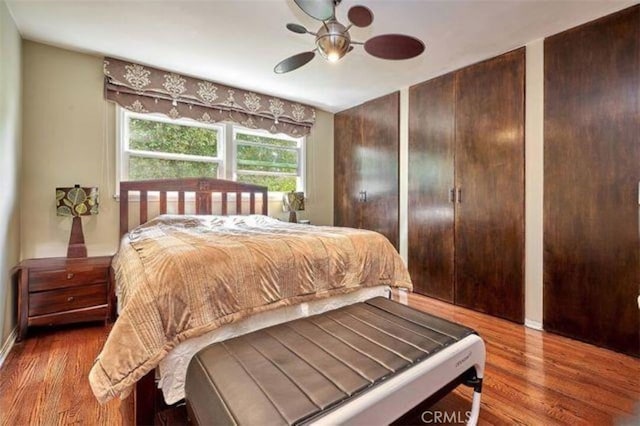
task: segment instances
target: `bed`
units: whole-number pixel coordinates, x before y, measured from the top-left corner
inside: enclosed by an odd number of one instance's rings
[[[162,403],[174,403],[183,397],[183,379],[188,361],[196,351],[213,342],[293,319],[324,312],[378,296],[389,295],[389,286],[411,288],[410,279],[397,253],[384,237],[369,231],[307,225],[295,225],[267,218],[268,196],[266,188],[257,186],[215,179],[179,179],[130,182],[122,182],[120,188],[120,228],[121,244],[112,269],[109,303],[112,316],[119,315],[103,349],[90,373],[90,381],[97,398],[103,403],[115,396],[122,398],[131,392],[134,403],[136,424],[151,422],[156,407]],[[304,235],[313,233],[317,243],[310,243],[315,254],[321,242],[333,254],[346,242],[360,248],[358,255],[368,259],[356,262],[387,270],[384,279],[369,279],[370,271],[362,270],[340,279],[344,288],[324,288],[321,295],[311,294],[295,295],[282,304],[280,300],[269,301],[270,309],[253,309],[251,314],[218,324],[202,333],[180,333],[170,342],[160,342],[148,357],[140,358],[135,345],[139,340],[145,340],[144,350],[153,345],[147,343],[157,336],[138,336],[140,329],[148,328],[155,321],[150,313],[132,315],[132,302],[122,310],[123,301],[132,300],[131,293],[145,293],[139,289],[123,293],[122,281],[143,271],[158,268],[148,262],[142,268],[122,267],[121,258],[144,258],[139,253],[147,253],[150,260],[163,256],[167,250],[161,250],[153,256],[148,246],[132,248],[131,239],[132,234],[138,245],[144,245],[149,235],[157,231],[159,220],[161,229],[184,227],[184,222],[200,222],[192,229],[199,229],[224,220],[231,222],[227,228],[251,227],[251,239],[262,239],[265,244],[277,244],[280,236],[254,234],[266,223],[276,233],[294,233],[297,240],[304,241]],[[113,374],[105,373],[110,364],[128,363],[132,360],[147,367],[129,370],[124,380],[128,385],[115,388],[105,381],[105,377],[113,378]],[[359,280],[357,274],[365,275],[371,286],[349,286]],[[264,264],[271,261],[271,245],[265,248]],[[128,342],[115,349],[108,350],[113,340]],[[180,238],[197,238],[199,235],[186,235],[181,228]],[[158,294],[146,299],[143,303],[155,303]],[[106,352],[119,357],[105,362]],[[299,261],[292,271],[306,269]],[[217,274],[209,269],[203,275],[212,276]],[[188,258],[201,255],[199,250],[191,256],[183,256]],[[297,282],[296,277],[291,277],[290,282]],[[156,391],[159,385],[163,395]],[[337,275],[333,270],[328,275]],[[164,328],[168,325],[159,321]]]
[[[372,231],[290,224],[266,217],[268,205],[267,189],[263,187],[228,181],[203,178],[122,182],[120,188],[120,235],[122,240],[112,268],[109,303],[112,316],[118,318],[90,374],[90,382],[95,395],[102,403],[116,396],[133,398],[135,424],[152,424],[158,406],[163,403],[172,404],[184,398],[184,378],[189,360],[203,347],[267,327],[333,310],[381,296],[388,296],[391,287],[411,290],[410,277],[396,251],[384,237]]]

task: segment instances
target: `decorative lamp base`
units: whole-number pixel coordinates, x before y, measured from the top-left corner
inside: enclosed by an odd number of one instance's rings
[[[74,216],[73,219],[71,232],[69,242],[67,254],[67,258],[80,258],[87,257],[87,251],[84,239],[82,224],[81,218],[78,216]]]

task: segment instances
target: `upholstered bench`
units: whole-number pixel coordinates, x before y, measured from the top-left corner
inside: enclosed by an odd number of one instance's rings
[[[200,351],[189,364],[186,381],[186,404],[192,421],[197,424],[233,425],[322,424],[388,424],[441,389],[457,381],[474,387],[474,396],[469,423],[475,424],[478,415],[485,354],[483,341],[470,329],[383,298],[376,298],[365,302],[271,327],[211,345]]]

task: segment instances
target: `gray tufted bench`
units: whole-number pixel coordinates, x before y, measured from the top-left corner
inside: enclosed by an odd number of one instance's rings
[[[473,405],[468,418],[469,425],[477,422],[485,357],[484,343],[473,330],[383,298],[376,298],[365,302],[267,328],[206,347],[191,360],[186,377],[186,401],[191,420],[197,424],[234,425],[353,424],[388,424],[440,390],[457,382],[474,386]]]

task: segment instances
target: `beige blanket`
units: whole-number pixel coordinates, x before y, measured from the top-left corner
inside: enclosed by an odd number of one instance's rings
[[[120,249],[113,262],[120,308],[120,314],[88,377],[95,395],[102,404],[115,396],[126,397],[137,380],[153,369],[168,352],[179,343],[255,313],[293,304],[346,293],[360,288],[381,285],[412,288],[408,272],[398,254],[386,238],[375,232],[345,228],[290,224],[263,216],[165,216],[157,218],[133,230],[123,239]]]

